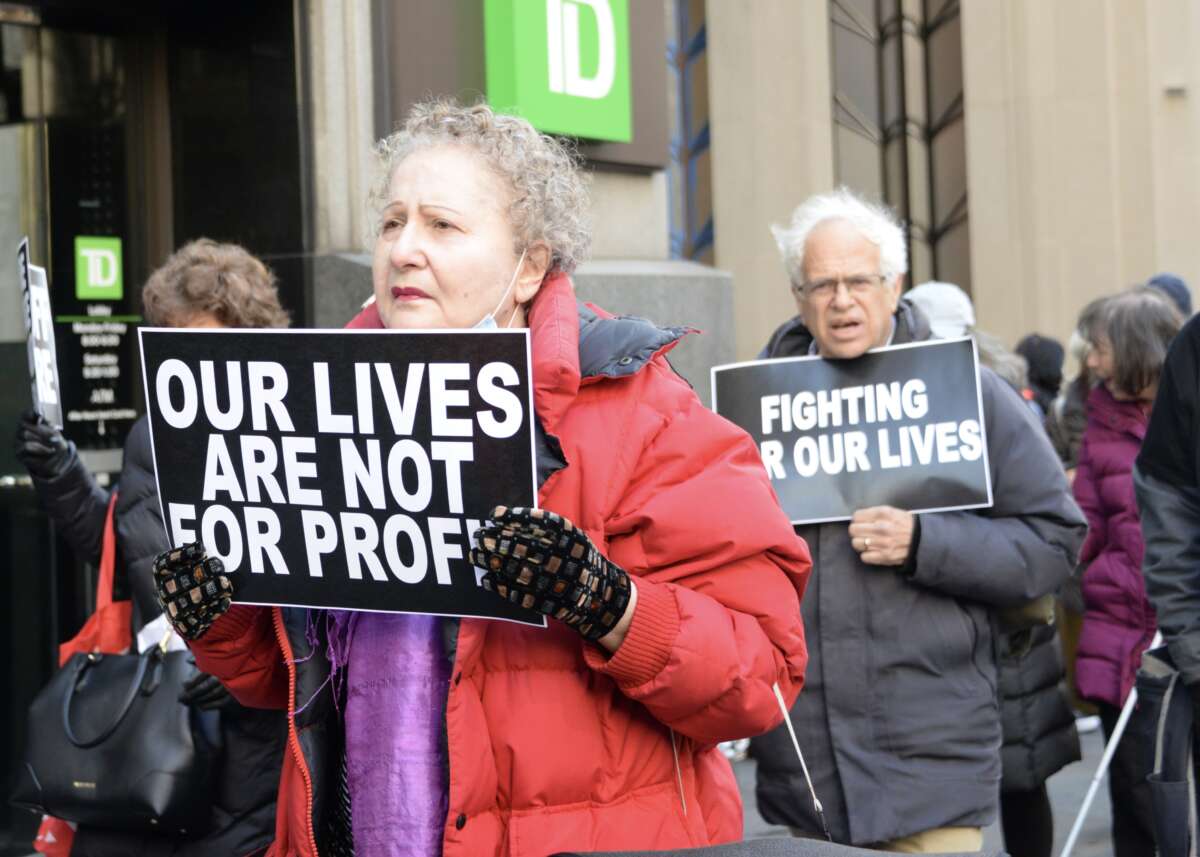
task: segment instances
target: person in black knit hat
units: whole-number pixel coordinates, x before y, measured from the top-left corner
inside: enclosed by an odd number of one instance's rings
[[[1061,343],[1052,338],[1034,333],[1023,338],[1016,346],[1015,352],[1026,359],[1028,366],[1027,380],[1042,414],[1048,414],[1059,392],[1063,379],[1064,349]]]
[[[1192,299],[1189,287],[1183,279],[1172,273],[1163,272],[1155,275],[1148,280],[1146,285],[1167,295],[1176,306],[1186,321],[1193,313]]]

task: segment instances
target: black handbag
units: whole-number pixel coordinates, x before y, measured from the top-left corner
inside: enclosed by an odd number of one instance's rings
[[[185,681],[197,672],[186,651],[169,652],[157,645],[141,655],[75,653],[30,705],[27,746],[12,801],[17,806],[77,823],[100,827],[186,836],[204,833],[211,821],[211,793],[217,748],[208,735],[203,714],[178,701]]]

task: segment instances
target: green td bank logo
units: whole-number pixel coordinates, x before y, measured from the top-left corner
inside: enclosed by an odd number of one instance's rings
[[[488,100],[497,110],[518,113],[540,130],[591,139],[625,142],[632,141],[632,116],[628,0],[484,0],[487,88]]]
[[[122,259],[121,239],[113,237],[77,236],[75,240],[75,288],[76,298],[82,300],[120,300],[123,296]]]

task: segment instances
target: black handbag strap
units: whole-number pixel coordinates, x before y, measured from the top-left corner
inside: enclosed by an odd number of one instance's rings
[[[75,672],[64,696],[62,712],[63,729],[66,736],[73,745],[81,749],[91,748],[101,743],[113,734],[129,711],[136,697],[152,659],[158,660],[162,653],[160,647],[154,646],[138,658],[139,664],[122,703],[119,707],[112,722],[95,737],[86,741],[79,739],[72,728],[70,714],[71,704],[80,681],[85,671],[97,662],[101,656],[90,655],[77,661],[74,668]]]

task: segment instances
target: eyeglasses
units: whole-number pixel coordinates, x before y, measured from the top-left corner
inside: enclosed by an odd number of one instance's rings
[[[861,274],[842,277],[821,279],[792,285],[792,291],[798,297],[806,297],[822,301],[831,299],[837,291],[839,284],[844,284],[852,296],[863,296],[870,292],[872,288],[886,281],[886,277],[881,274]]]

